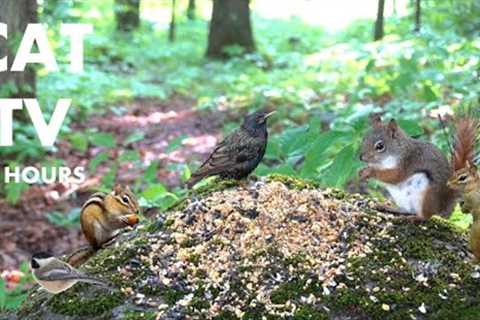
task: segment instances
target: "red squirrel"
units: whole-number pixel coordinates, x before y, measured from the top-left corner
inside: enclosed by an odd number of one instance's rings
[[[383,182],[388,192],[399,209],[389,208],[380,208],[385,211],[398,214],[409,215],[413,221],[427,221],[433,214],[447,217],[453,212],[459,193],[446,185],[454,171],[466,166],[467,161],[473,161],[473,150],[475,145],[473,120],[466,117],[456,122],[456,131],[455,144],[451,164],[437,147],[430,143],[409,137],[398,125],[394,119],[384,125],[379,114],[370,116],[371,129],[364,137],[361,149],[360,160],[367,163],[367,167],[360,170],[359,175],[361,179],[373,178]]]

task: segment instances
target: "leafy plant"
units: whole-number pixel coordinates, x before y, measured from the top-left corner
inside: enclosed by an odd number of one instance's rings
[[[56,225],[62,226],[68,228],[78,228],[78,227],[80,223],[80,217],[81,209],[79,208],[74,208],[67,213],[68,214],[63,214],[59,212],[52,212],[47,214],[47,217],[48,221]]]
[[[27,293],[25,289],[25,285],[33,282],[32,276],[30,274],[29,270],[28,263],[24,262],[20,266],[20,270],[25,276],[21,277],[19,282],[14,289],[9,289],[6,287],[6,283],[4,279],[0,278],[0,311],[5,310],[13,310],[19,307],[26,297],[27,297]]]

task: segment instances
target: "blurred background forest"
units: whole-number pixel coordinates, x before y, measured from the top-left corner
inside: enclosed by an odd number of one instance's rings
[[[49,37],[61,70],[50,74],[40,68],[33,68],[24,74],[0,73],[0,98],[37,96],[47,120],[59,98],[72,97],[72,106],[54,148],[41,148],[28,116],[19,116],[14,123],[14,147],[0,149],[3,164],[13,166],[85,166],[88,171],[87,181],[81,185],[69,184],[32,185],[11,183],[1,186],[0,261],[0,308],[14,308],[23,297],[19,287],[6,293],[17,281],[28,282],[28,277],[11,270],[28,268],[23,263],[33,251],[46,250],[59,254],[66,253],[83,243],[79,228],[79,208],[93,189],[108,190],[117,182],[130,185],[139,196],[146,216],[157,210],[165,210],[186,193],[183,183],[222,137],[237,126],[246,113],[260,109],[278,110],[269,121],[270,139],[264,160],[254,173],[259,176],[277,173],[313,180],[326,187],[336,187],[352,192],[367,192],[366,186],[359,183],[356,174],[359,167],[358,150],[370,111],[382,111],[387,117],[396,117],[403,128],[411,135],[432,141],[448,153],[448,138],[436,117],[464,107],[478,107],[480,83],[480,0],[338,0],[334,2],[315,0],[109,0],[103,1],[49,0],[1,1],[0,21],[15,25],[15,30],[9,30],[9,46],[0,47],[11,54],[28,22],[39,21],[48,25]],[[66,38],[59,35],[60,23],[92,23],[95,31],[85,38],[85,71],[78,75],[67,72],[69,46]],[[461,226],[467,226],[469,219],[456,211],[451,220]]]

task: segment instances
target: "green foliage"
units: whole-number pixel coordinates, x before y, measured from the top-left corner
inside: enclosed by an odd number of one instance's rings
[[[69,228],[78,228],[80,224],[80,217],[81,209],[79,208],[74,208],[71,210],[66,215],[59,212],[52,212],[48,214],[47,215],[47,220],[53,224]]]
[[[163,210],[167,209],[179,200],[178,196],[173,193],[167,191],[167,188],[163,184],[157,183],[158,184],[153,184],[147,187],[147,189],[141,193],[140,204],[143,207],[149,208],[154,207],[158,207]]]
[[[478,79],[478,38],[472,37],[478,30],[478,0],[422,2],[423,8],[422,32],[414,35],[411,16],[389,18],[384,22],[387,36],[383,41],[371,43],[372,20],[357,20],[344,30],[330,34],[319,27],[307,24],[299,18],[284,20],[270,20],[252,15],[258,52],[245,54],[235,47],[227,48],[234,57],[227,61],[208,61],[204,58],[208,27],[205,20],[187,21],[180,16],[176,43],[167,43],[167,30],[156,28],[153,24],[143,23],[140,29],[127,35],[116,32],[111,0],[99,3],[89,0],[44,5],[41,18],[46,22],[52,22],[50,35],[62,68],[66,65],[69,46],[59,34],[57,22],[69,17],[76,21],[95,24],[95,32],[85,39],[85,73],[79,74],[60,72],[47,74],[39,73],[37,94],[46,114],[52,111],[57,99],[67,96],[74,100],[61,136],[70,142],[74,149],[84,154],[91,145],[101,149],[87,165],[93,175],[100,164],[111,160],[112,152],[121,145],[130,147],[145,137],[142,131],[133,132],[122,141],[117,141],[110,133],[87,130],[83,132],[70,132],[68,126],[74,121],[86,120],[90,115],[111,111],[120,115],[128,112],[125,102],[142,98],[167,99],[174,94],[195,97],[199,109],[215,112],[219,106],[230,108],[238,114],[245,114],[253,109],[274,108],[279,112],[269,120],[270,138],[265,160],[255,172],[260,175],[279,173],[311,179],[325,186],[343,187],[356,178],[356,173],[361,164],[358,159],[358,149],[367,126],[367,115],[373,111],[383,111],[386,118],[395,117],[406,131],[413,136],[432,141],[446,151],[448,144],[438,122],[427,114],[447,105],[455,109],[477,105],[480,86]],[[47,151],[40,147],[31,126],[22,124],[15,128],[15,147],[0,149],[0,156],[20,161],[45,157]],[[105,188],[113,184],[119,167],[127,162],[144,172],[135,185],[138,190],[158,184],[156,174],[157,162],[145,167],[136,152],[128,151],[121,154],[103,180]],[[171,191],[158,189],[143,200],[151,205],[171,199]],[[170,141],[166,151],[174,152],[186,137],[180,136]],[[182,180],[187,179],[191,172],[187,164],[170,168],[182,171]],[[15,200],[19,186],[9,186],[10,199]],[[149,11],[169,4],[148,3]],[[238,123],[226,122],[225,131],[230,132]]]
[[[25,262],[20,265],[20,270],[25,276],[21,277],[19,283],[12,289],[7,289],[5,280],[0,277],[0,311],[7,310],[13,310],[18,308],[25,299],[28,294],[24,288],[27,283],[32,283],[33,279],[30,273],[28,264]]]
[[[22,182],[17,183],[15,182],[10,182],[5,185],[6,199],[10,204],[14,204],[20,199],[22,192],[28,189],[28,185],[26,183]]]

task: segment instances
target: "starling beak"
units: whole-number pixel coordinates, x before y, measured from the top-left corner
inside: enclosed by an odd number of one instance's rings
[[[261,111],[246,115],[242,125],[217,145],[212,153],[196,172],[194,172],[187,183],[187,187],[190,188],[199,181],[206,177],[213,176],[219,176],[224,179],[229,178],[239,180],[248,176],[258,165],[261,161],[265,153],[268,137],[266,121],[275,111],[269,113]]]

